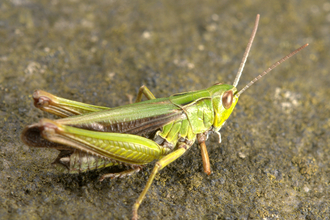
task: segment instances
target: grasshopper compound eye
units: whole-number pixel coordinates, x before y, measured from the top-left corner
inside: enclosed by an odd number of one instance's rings
[[[222,105],[223,105],[225,109],[229,109],[231,107],[233,100],[233,94],[232,90],[228,90],[230,91],[226,91],[223,95],[222,100]]]

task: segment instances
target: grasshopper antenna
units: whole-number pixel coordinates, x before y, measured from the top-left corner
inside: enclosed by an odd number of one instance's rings
[[[235,79],[233,85],[235,87],[236,87],[239,81],[243,70],[248,56],[253,42],[255,36],[257,31],[260,16],[261,15],[257,14],[254,27],[246,49],[245,51],[241,62]]]
[[[284,57],[278,61],[276,62],[271,66],[267,69],[261,74],[255,78],[242,89],[235,95],[238,96],[239,96],[252,85],[256,82],[262,77],[268,73],[276,67],[294,55],[309,45],[308,43],[304,45],[292,52],[288,55]]]

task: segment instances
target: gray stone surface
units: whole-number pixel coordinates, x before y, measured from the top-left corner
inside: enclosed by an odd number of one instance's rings
[[[312,1],[213,1],[113,1],[109,0],[93,1],[49,1],[15,0],[0,2],[0,219],[130,219],[132,206],[144,187],[154,163],[150,164],[141,172],[127,179],[98,181],[101,174],[118,170],[114,168],[76,175],[62,174],[53,169],[50,164],[57,155],[57,150],[30,149],[20,141],[20,134],[24,126],[36,122],[41,118],[51,116],[34,108],[32,102],[31,95],[35,89],[42,89],[62,97],[93,104],[112,107],[129,103],[126,94],[135,96],[139,87],[144,84],[158,97],[165,97],[175,93],[206,88],[216,82],[232,83],[251,32],[256,14],[261,13],[261,20],[255,41],[238,89],[242,87],[278,59],[307,42],[309,47],[279,67],[243,94],[233,114],[222,131],[222,144],[217,143],[217,137],[213,135],[207,143],[213,173],[209,176],[204,174],[199,148],[195,144],[191,150],[158,174],[138,212],[142,219],[329,219],[330,147],[329,113],[330,81],[329,73],[330,65],[330,2],[320,0]]]

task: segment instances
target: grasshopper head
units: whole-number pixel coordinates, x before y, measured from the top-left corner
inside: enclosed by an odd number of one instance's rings
[[[235,107],[238,101],[237,89],[234,86],[225,84],[217,84],[209,88],[212,95],[212,103],[214,111],[214,119],[213,126],[215,131],[218,131],[231,114]]]

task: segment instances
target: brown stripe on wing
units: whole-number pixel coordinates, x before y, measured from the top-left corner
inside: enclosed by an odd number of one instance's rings
[[[131,134],[142,135],[155,131],[160,128],[174,120],[176,120],[186,116],[182,110],[175,110],[172,112],[167,114],[149,117],[123,122],[114,123],[110,124],[102,122],[98,122],[81,125],[70,125],[74,127],[90,130],[106,132],[123,133]]]
[[[126,133],[140,135],[146,134],[154,131],[161,128],[165,125],[171,122],[186,116],[182,110],[176,110],[178,111],[169,114],[151,117],[152,118],[146,118],[142,120],[137,120],[142,122],[137,122],[136,125],[129,129],[123,132]]]

